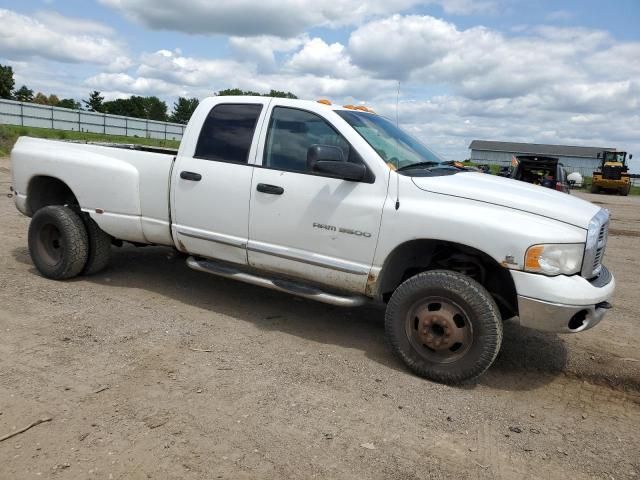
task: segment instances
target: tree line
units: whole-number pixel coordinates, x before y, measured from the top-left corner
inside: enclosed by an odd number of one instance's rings
[[[0,65],[0,98],[86,111],[110,114],[159,121],[169,121],[177,123],[186,124],[199,104],[199,100],[195,98],[179,97],[174,104],[171,112],[169,114],[167,103],[155,96],[133,96],[126,98],[105,101],[105,97],[98,91],[91,92],[88,98],[79,102],[71,98],[60,99],[56,94],[47,95],[41,92],[36,93],[25,85],[15,90],[15,84],[12,67]],[[264,94],[252,91],[245,91],[238,88],[231,88],[214,92],[214,96],[237,96],[242,95],[263,96],[295,99],[299,97],[290,92],[272,90],[268,93]]]

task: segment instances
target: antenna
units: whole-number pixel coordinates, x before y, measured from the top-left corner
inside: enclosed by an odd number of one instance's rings
[[[399,115],[398,111],[399,103],[400,85],[400,81],[398,81],[397,93],[396,104],[396,125],[398,128],[399,124]]]
[[[395,171],[396,179],[396,197],[395,210],[397,211],[400,207],[400,195],[399,191],[400,185],[399,174]],[[400,126],[399,125],[399,104],[400,84],[400,80],[398,80],[397,94],[396,101],[396,127]],[[399,160],[397,166],[399,168]]]

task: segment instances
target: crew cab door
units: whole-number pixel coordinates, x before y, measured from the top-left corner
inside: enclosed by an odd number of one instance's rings
[[[246,246],[248,239],[249,202],[251,191],[251,180],[254,167],[252,161],[256,154],[258,131],[271,99],[252,99],[235,104],[231,99],[219,100],[209,109],[197,111],[190,123],[203,125],[201,132],[192,132],[191,138],[185,138],[182,142],[191,142],[192,146],[187,152],[181,149],[174,166],[172,178],[172,232],[178,249],[189,253],[241,264],[247,264]]]
[[[282,101],[274,102],[269,111],[268,125],[261,136],[260,146],[256,161],[261,167],[255,169],[252,185],[248,252],[249,264],[257,268],[272,271],[351,292],[364,292],[375,251],[383,205],[386,195],[387,177],[375,177],[369,168],[367,178],[361,181],[349,181],[316,173],[308,166],[307,153],[311,145],[323,145],[342,150],[344,162],[364,162],[359,154],[329,121],[312,111],[289,107]]]

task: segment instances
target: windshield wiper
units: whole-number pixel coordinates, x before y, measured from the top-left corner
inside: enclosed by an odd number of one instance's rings
[[[438,162],[428,161],[422,161],[424,162],[419,162],[401,167],[395,171],[399,172],[415,168],[428,168],[433,167],[439,165],[439,163]]]

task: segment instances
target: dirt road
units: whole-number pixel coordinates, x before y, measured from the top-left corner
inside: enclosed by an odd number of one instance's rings
[[[66,282],[46,281],[33,269],[26,247],[27,218],[20,216],[6,195],[10,180],[8,160],[0,160],[0,332],[0,437],[47,415],[53,419],[0,443],[0,479],[58,478],[101,479],[185,478],[338,479],[497,478],[638,478],[640,474],[640,322],[640,198],[587,196],[613,211],[612,231],[606,262],[619,281],[614,308],[603,324],[591,331],[571,336],[546,335],[507,324],[503,350],[494,367],[475,385],[453,388],[426,381],[409,374],[383,341],[383,311],[373,308],[344,310],[191,271],[169,248],[117,248],[111,267],[98,276]]]

